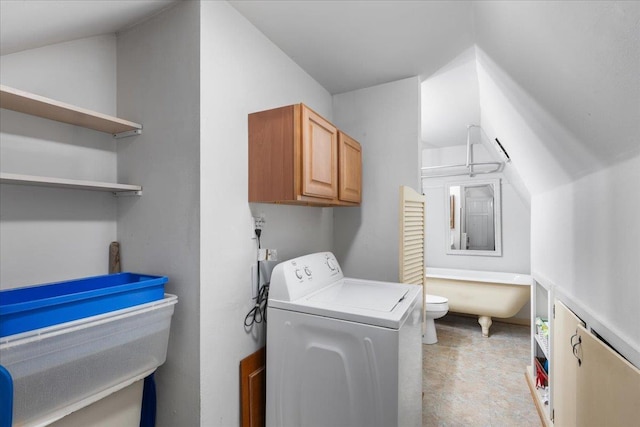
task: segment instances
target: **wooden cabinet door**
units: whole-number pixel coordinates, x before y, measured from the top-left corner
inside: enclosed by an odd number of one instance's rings
[[[361,203],[362,177],[362,153],[360,144],[343,132],[339,132],[339,199],[345,201]]]
[[[264,427],[265,423],[266,383],[266,373],[265,364],[266,350],[264,346],[263,348],[248,356],[240,362],[240,378],[241,400],[241,427]]]
[[[640,421],[640,370],[635,367],[583,327],[579,325],[578,330],[580,339],[578,355],[581,361],[578,371],[576,387],[576,425],[582,427],[598,427],[607,426],[616,427],[637,426]]]
[[[576,388],[578,369],[578,361],[573,352],[573,345],[577,340],[577,329],[584,324],[575,314],[562,303],[556,299],[554,302],[555,312],[553,327],[553,350],[551,376],[551,385],[553,396],[554,425],[560,427],[576,427]]]
[[[337,129],[330,123],[307,107],[302,106],[302,195],[330,199],[337,199],[338,193],[338,152]]]

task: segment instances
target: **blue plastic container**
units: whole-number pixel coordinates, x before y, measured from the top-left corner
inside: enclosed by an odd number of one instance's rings
[[[32,286],[0,291],[0,337],[7,336],[75,320],[137,305],[163,299],[164,295],[164,285],[169,279],[165,276],[152,276],[125,272],[56,283]]]

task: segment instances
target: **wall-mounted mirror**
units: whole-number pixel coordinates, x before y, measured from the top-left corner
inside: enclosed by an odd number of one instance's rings
[[[501,191],[499,178],[489,180],[471,180],[463,182],[450,182],[445,186],[446,203],[446,220],[447,254],[460,255],[501,256]]]

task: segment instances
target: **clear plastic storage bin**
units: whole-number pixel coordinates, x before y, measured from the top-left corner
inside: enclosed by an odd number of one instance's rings
[[[177,300],[176,296],[166,294],[164,299],[74,321],[0,338],[0,363],[11,375],[13,382],[13,425],[40,425],[42,419],[54,420],[65,415],[65,408],[77,407],[79,402],[90,402],[92,396],[98,396],[105,391],[134,378],[149,374],[165,362],[172,314]],[[0,396],[3,400],[10,396]]]

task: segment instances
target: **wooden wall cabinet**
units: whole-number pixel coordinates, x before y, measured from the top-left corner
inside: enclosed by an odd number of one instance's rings
[[[342,201],[351,202],[359,204],[361,201],[362,177],[362,152],[360,144],[343,132],[339,131],[338,135],[339,147],[339,199]]]
[[[361,164],[362,160],[360,144],[338,129],[328,121],[303,104],[288,106],[250,114],[248,119],[249,135],[249,202],[295,204],[321,206],[357,206],[361,201]]]

